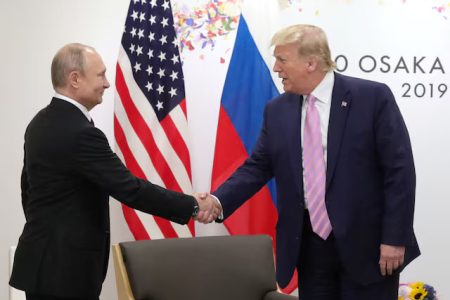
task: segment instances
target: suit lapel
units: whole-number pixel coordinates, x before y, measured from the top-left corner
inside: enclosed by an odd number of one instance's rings
[[[335,79],[332,96],[328,129],[327,148],[327,163],[326,186],[328,188],[332,180],[339,155],[340,150],[349,110],[351,107],[351,96],[348,89],[345,85],[342,75],[335,73]]]
[[[295,95],[291,95],[286,110],[285,114],[283,117],[289,124],[285,127],[287,130],[285,137],[289,140],[289,147],[290,162],[291,171],[293,175],[293,179],[296,185],[298,190],[303,194],[303,181],[302,176],[303,172],[302,161],[301,136],[301,109],[303,100],[301,96]]]

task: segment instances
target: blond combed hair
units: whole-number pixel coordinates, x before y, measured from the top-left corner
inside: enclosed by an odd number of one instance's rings
[[[92,47],[78,43],[72,43],[66,45],[59,50],[55,55],[52,61],[51,68],[51,76],[53,88],[56,89],[65,87],[67,83],[69,73],[73,71],[78,71],[82,74],[84,74],[86,61],[85,54],[86,51],[95,51]]]
[[[298,52],[299,56],[303,57],[311,55],[314,55],[318,57],[320,62],[323,66],[323,71],[330,71],[335,69],[336,65],[331,57],[331,53],[325,32],[317,26],[305,24],[299,24],[290,26],[279,31],[274,35],[271,42],[271,46],[274,46],[290,44],[294,44],[298,46]]]

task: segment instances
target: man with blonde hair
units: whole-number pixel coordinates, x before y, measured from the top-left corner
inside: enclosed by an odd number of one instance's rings
[[[276,60],[273,69],[282,80],[284,93],[267,104],[260,135],[251,155],[222,186],[213,193],[221,203],[223,210],[222,220],[230,215],[274,176],[276,182],[278,219],[277,229],[277,280],[282,287],[286,286],[297,267],[300,300],[397,300],[397,294],[400,270],[420,253],[413,230],[413,220],[415,197],[415,171],[410,141],[406,127],[393,95],[386,84],[345,76],[334,72],[335,65],[332,60],[326,36],[321,28],[311,25],[295,25],[277,32],[272,40]]]
[[[133,208],[185,225],[193,216],[203,222],[211,222],[218,212],[214,212],[215,203],[195,197],[167,190],[132,175],[111,149],[103,132],[94,126],[89,111],[102,101],[103,91],[110,86],[106,76],[106,68],[99,54],[91,47],[80,44],[68,44],[59,50],[53,60],[51,68],[52,81],[56,93],[50,104],[39,112],[28,125],[25,135],[24,162],[21,185],[22,189],[22,201],[26,222],[16,250],[10,285],[25,291],[28,300],[98,299],[107,270],[110,242],[109,195]]]

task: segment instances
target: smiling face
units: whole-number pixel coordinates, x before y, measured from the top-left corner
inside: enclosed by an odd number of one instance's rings
[[[85,106],[89,110],[102,102],[103,93],[105,89],[109,88],[110,85],[106,77],[106,68],[99,54],[88,49],[84,54],[85,56],[85,64],[84,71],[74,71],[73,77],[76,87],[76,100]]]

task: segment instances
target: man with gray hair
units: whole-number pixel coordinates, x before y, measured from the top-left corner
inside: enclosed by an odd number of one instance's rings
[[[94,126],[89,111],[102,102],[103,91],[110,86],[105,74],[106,68],[99,54],[91,47],[80,44],[68,44],[59,50],[53,60],[51,68],[52,83],[56,93],[50,104],[39,112],[28,125],[25,135],[24,162],[21,185],[22,189],[22,201],[26,222],[16,250],[10,285],[26,292],[27,300],[98,299],[107,269],[110,244],[109,195],[131,207],[185,225],[193,216],[203,222],[210,222],[216,217],[215,204],[210,201],[168,190],[136,177],[130,173],[110,147],[104,133]]]
[[[284,288],[292,278],[294,270],[298,270],[299,298],[306,300],[397,300],[397,294],[400,270],[420,254],[413,229],[413,220],[415,197],[415,171],[409,135],[393,94],[385,84],[346,76],[334,72],[335,64],[332,60],[326,36],[322,29],[312,25],[294,25],[280,31],[271,39],[276,60],[273,69],[281,79],[285,92],[266,105],[260,135],[251,155],[213,194],[221,203],[223,210],[222,221],[274,177],[276,182],[278,219],[277,231],[277,281]]]

